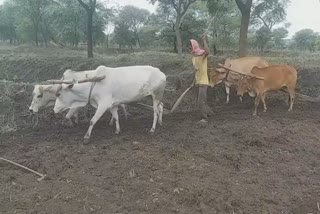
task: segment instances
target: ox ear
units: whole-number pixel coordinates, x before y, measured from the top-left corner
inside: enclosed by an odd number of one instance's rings
[[[224,66],[227,67],[231,67],[231,58],[226,58],[225,61]]]
[[[40,94],[43,94],[44,90],[43,86],[39,86],[39,90]]]
[[[251,74],[252,72],[253,71],[259,68],[258,66],[253,66],[251,69]]]

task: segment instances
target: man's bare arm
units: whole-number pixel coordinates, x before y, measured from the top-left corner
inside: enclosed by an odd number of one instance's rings
[[[208,56],[210,52],[207,42],[206,35],[204,32],[202,38],[203,39],[203,43],[205,52],[205,56]]]

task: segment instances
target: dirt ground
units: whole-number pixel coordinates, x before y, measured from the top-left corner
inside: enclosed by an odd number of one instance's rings
[[[253,105],[252,99],[247,97],[244,104],[235,99],[228,105],[223,104],[212,107],[215,112],[207,125],[197,125],[198,117],[194,112],[178,113],[164,116],[164,125],[158,128],[153,136],[148,132],[152,122],[152,113],[129,108],[131,115],[126,122],[121,116],[122,133],[118,135],[114,134],[114,127],[107,127],[108,115],[94,127],[91,144],[84,145],[82,140],[89,124],[83,123],[78,127],[70,128],[65,125],[50,125],[4,135],[1,136],[0,156],[20,163],[47,175],[45,180],[38,182],[37,176],[7,163],[0,161],[0,213],[48,213],[52,214],[67,213],[115,213],[119,214],[152,213],[168,214],[173,213],[211,213],[239,213],[283,213],[312,214],[320,213],[320,186],[320,123],[319,104],[296,102],[292,113],[288,113],[286,103],[278,97],[270,97],[267,101],[269,109],[267,113],[262,113],[261,107],[256,117],[252,116]]]

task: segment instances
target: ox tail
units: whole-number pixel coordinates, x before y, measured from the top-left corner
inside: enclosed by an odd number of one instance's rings
[[[295,92],[295,94],[296,98],[302,101],[313,102],[313,103],[318,102],[320,102],[320,95],[317,97],[316,98],[308,96],[309,95],[306,95]],[[287,88],[282,88],[281,91],[287,93],[288,93],[288,92]]]
[[[303,101],[311,102],[316,103],[314,102],[319,102],[320,100],[320,96],[316,97],[316,98],[308,96],[309,95],[299,94],[301,93],[296,93],[296,97]]]
[[[175,92],[177,90],[173,89],[166,88],[163,90],[171,92]]]
[[[146,110],[153,111],[153,107],[149,105],[142,103],[129,103],[131,104],[127,104],[134,107],[138,107]],[[167,109],[163,108],[164,115],[165,114],[167,114],[171,112]],[[158,104],[163,106],[163,103],[161,102]]]

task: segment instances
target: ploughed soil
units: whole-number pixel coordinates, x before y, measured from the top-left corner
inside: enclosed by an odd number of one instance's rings
[[[207,125],[196,124],[200,117],[192,111],[165,115],[163,127],[158,126],[154,134],[149,133],[153,116],[151,112],[129,108],[131,114],[127,121],[121,116],[121,135],[114,134],[115,128],[107,125],[110,114],[106,115],[94,128],[90,144],[83,144],[83,137],[88,127],[88,122],[83,122],[77,127],[68,127],[64,122],[51,124],[13,133],[2,135],[0,145],[0,156],[17,162],[47,175],[43,181],[39,182],[36,175],[0,160],[0,213],[73,213],[135,214],[152,213],[170,214],[175,213],[203,213],[214,214],[227,213],[231,214],[248,213],[260,214],[269,213],[295,213],[299,214],[320,213],[320,122],[319,103],[296,102],[292,113],[287,112],[287,105],[283,97],[268,96],[267,101],[268,113],[262,113],[261,105],[256,117],[252,116],[253,100],[246,96],[244,104],[233,98],[231,103],[212,106],[214,113]]]

